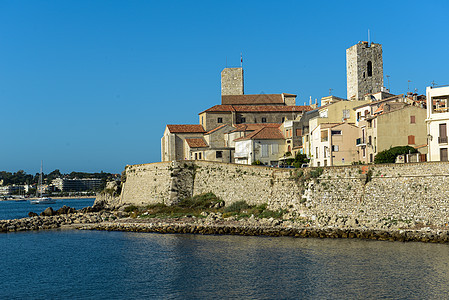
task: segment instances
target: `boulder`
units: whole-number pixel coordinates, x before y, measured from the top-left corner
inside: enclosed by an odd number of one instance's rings
[[[70,207],[68,207],[64,205],[63,207],[59,208],[56,212],[57,215],[60,215],[69,213]]]
[[[53,207],[49,207],[47,208],[39,215],[44,216],[51,216],[55,215],[55,211],[51,208]]]
[[[29,212],[28,215],[29,217],[33,217],[38,216],[38,214],[34,212]]]

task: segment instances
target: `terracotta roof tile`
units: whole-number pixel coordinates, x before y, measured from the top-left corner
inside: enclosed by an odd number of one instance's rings
[[[224,124],[222,125],[221,125],[205,133],[206,135],[209,134],[210,134],[228,125]]]
[[[202,138],[187,138],[185,139],[190,148],[203,148],[208,147],[208,146],[204,139]]]
[[[203,127],[202,125],[167,125],[168,128],[171,133],[204,133],[206,132]]]
[[[222,96],[222,105],[251,105],[272,104],[277,104],[281,105],[285,103],[283,99],[282,94],[253,94],[251,95],[226,95]]]
[[[284,139],[284,137],[279,129],[279,128],[268,127],[264,127],[257,130],[255,131],[245,137],[235,139],[235,141],[246,140],[250,139],[257,140],[269,140],[280,139]]]
[[[200,113],[209,112],[305,112],[313,109],[309,106],[292,106],[270,105],[216,105]]]
[[[232,132],[243,131],[241,132],[249,131],[253,131],[258,130],[264,127],[269,127],[278,128],[282,125],[279,123],[253,123],[247,124],[249,123],[246,123],[242,124],[238,124],[234,126],[236,127],[235,129],[230,132]]]

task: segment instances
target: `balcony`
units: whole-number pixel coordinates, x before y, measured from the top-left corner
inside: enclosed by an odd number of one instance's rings
[[[366,139],[364,138],[357,138],[356,141],[356,146],[362,146],[366,145]]]
[[[438,137],[438,143],[440,144],[444,143],[448,143],[448,137],[446,136],[441,136],[443,137]]]

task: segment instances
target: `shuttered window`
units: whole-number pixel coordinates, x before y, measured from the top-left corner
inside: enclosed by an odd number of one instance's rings
[[[411,145],[415,144],[415,136],[413,135],[409,135],[408,138],[408,144]]]
[[[279,145],[277,144],[272,144],[271,147],[272,154],[277,154],[279,151]]]
[[[268,145],[264,144],[262,146],[261,144],[262,154],[261,152],[261,157],[268,157]]]

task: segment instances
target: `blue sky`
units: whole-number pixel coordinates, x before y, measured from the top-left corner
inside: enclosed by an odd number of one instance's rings
[[[120,173],[127,165],[160,161],[160,139],[166,124],[198,124],[198,113],[220,102],[220,71],[227,66],[239,66],[241,51],[244,59],[245,93],[295,93],[299,104],[328,95],[331,87],[335,96],[346,97],[345,49],[362,40],[366,40],[370,29],[371,41],[383,44],[384,75],[390,75],[390,88],[393,93],[406,93],[410,79],[410,89],[423,93],[433,80],[438,84],[449,84],[448,72],[449,26],[447,19],[449,1],[135,1],[24,1],[0,0],[0,116],[2,132],[0,140],[0,170],[15,171],[21,169],[33,174],[39,171],[41,159],[46,173],[58,168],[63,172],[79,171]]]

